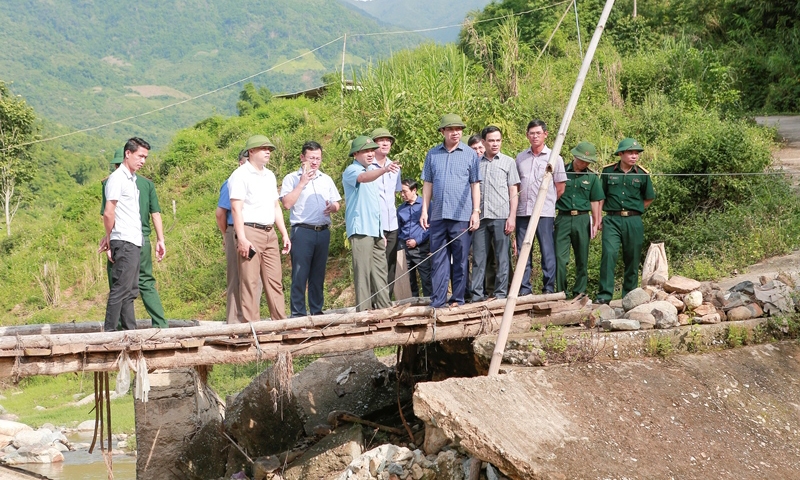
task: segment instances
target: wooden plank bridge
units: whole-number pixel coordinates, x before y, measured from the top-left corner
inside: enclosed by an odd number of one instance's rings
[[[458,307],[433,309],[418,298],[384,309],[361,312],[346,311],[275,321],[271,320],[232,325],[216,322],[171,321],[168,329],[147,328],[150,322],[142,322],[141,329],[125,331],[103,332],[100,322],[90,322],[49,325],[32,325],[0,328],[0,378],[20,378],[35,375],[54,375],[72,372],[116,371],[121,353],[125,351],[132,360],[143,356],[149,370],[275,359],[281,352],[290,352],[293,356],[364,350],[384,346],[417,344],[497,333],[507,300],[498,300],[468,304]],[[588,313],[587,300],[567,302],[563,293],[519,297],[514,314],[544,325],[576,323]]]

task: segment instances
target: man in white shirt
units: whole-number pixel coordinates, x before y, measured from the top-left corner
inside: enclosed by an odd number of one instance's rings
[[[285,319],[285,302],[283,294],[280,253],[287,254],[291,249],[291,243],[285,227],[274,174],[266,166],[275,147],[265,135],[255,135],[248,139],[244,148],[248,151],[248,161],[234,171],[228,181],[234,227],[238,247],[239,259],[240,292],[242,312],[245,322],[260,321],[260,298],[259,275],[264,290],[272,319]],[[280,231],[283,241],[283,251],[279,246],[275,227]]]
[[[398,227],[395,201],[397,192],[402,191],[401,171],[393,172],[389,171],[376,180],[380,195],[381,221],[383,228],[383,234],[386,241],[385,253],[387,260],[388,273],[387,282],[389,286],[389,297],[393,295],[393,283],[396,275]],[[380,147],[375,152],[373,163],[378,168],[383,168],[393,163],[387,156],[395,140],[387,128],[376,128],[371,134],[371,138]]]
[[[283,207],[290,210],[291,238],[293,247],[291,252],[292,266],[292,283],[290,297],[291,317],[305,316],[307,312],[306,307],[306,288],[308,292],[308,306],[311,315],[318,315],[322,313],[324,301],[324,286],[326,267],[329,252],[331,215],[339,210],[341,197],[332,178],[319,170],[322,162],[322,146],[313,140],[303,143],[300,156],[301,166],[283,179],[281,190],[281,200]]]
[[[133,137],[126,142],[124,149],[124,160],[120,167],[108,177],[105,188],[106,203],[103,215],[103,220],[110,252],[110,260],[113,264],[111,272],[111,288],[109,294],[103,331],[116,331],[120,322],[123,330],[136,330],[134,302],[139,293],[138,286],[140,255],[143,242],[142,225],[139,206],[139,191],[136,184],[136,172],[143,166],[149,153],[150,145],[141,138]]]

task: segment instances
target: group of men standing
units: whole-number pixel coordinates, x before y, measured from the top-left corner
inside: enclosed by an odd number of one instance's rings
[[[401,179],[400,166],[387,157],[395,139],[385,127],[351,140],[349,155],[354,160],[343,172],[346,234],[351,247],[357,311],[389,307],[399,245],[406,253],[413,294],[431,296],[431,307],[462,305],[468,295],[474,301],[508,296],[512,249],[520,250],[546,173],[552,167],[553,182],[546,190],[535,234],[541,252],[542,292],[567,291],[567,267],[571,247],[575,256],[575,281],[570,294],[576,296],[587,293],[589,241],[602,229],[603,235],[598,303],[610,302],[614,289],[614,272],[621,245],[625,267],[623,295],[636,287],[643,240],[642,214],[655,197],[649,173],[637,164],[643,147],[631,137],[621,141],[615,153],[620,160],[604,167],[600,176],[587,168],[597,161],[596,147],[583,141],[570,151],[574,159],[567,167],[560,156],[550,166],[546,124],[540,120],[530,121],[525,132],[531,146],[512,158],[502,153],[502,130],[488,125],[466,145],[461,140],[465,125],[457,114],[443,115],[438,129],[444,140],[427,152],[422,171],[422,196],[414,179]],[[253,135],[238,156],[239,166],[221,186],[215,219],[223,237],[227,263],[227,323],[259,321],[262,288],[273,320],[286,318],[280,255],[291,254],[291,269],[290,316],[316,315],[322,313],[332,214],[339,212],[342,199],[332,178],[321,171],[323,148],[313,140],[302,145],[298,168],[285,176],[279,190],[275,174],[266,167],[276,146],[264,135]],[[131,138],[111,162],[120,166],[104,183],[102,213],[106,232],[99,249],[108,253],[110,288],[105,323],[106,330],[135,328],[133,301],[140,291],[154,326],[167,326],[154,284],[149,236],[151,215],[157,236],[156,257],[160,262],[166,252],[160,210],[153,183],[135,173],[146,161],[150,146],[141,138]],[[520,295],[532,294],[531,259],[525,259]],[[290,232],[284,223],[282,208],[290,210]],[[493,263],[493,285],[487,283],[487,268]],[[396,208],[395,195],[400,191],[403,202]],[[467,262],[472,248],[472,280]],[[516,234],[516,245],[511,245],[511,234]]]

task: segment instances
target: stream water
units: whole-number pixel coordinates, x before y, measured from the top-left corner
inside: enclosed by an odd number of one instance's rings
[[[63,452],[64,462],[49,464],[25,464],[16,466],[39,474],[54,480],[107,480],[108,476],[105,464],[99,449],[99,445],[96,445],[94,453],[89,454],[87,448],[74,451]],[[114,455],[112,459],[113,474],[115,480],[136,480],[136,457],[131,455]],[[69,441],[75,443],[91,443],[91,433],[78,433],[66,436]]]

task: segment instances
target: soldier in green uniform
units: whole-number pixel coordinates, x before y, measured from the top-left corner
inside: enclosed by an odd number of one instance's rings
[[[601,201],[605,198],[599,176],[588,169],[589,164],[596,163],[596,148],[591,142],[582,142],[570,151],[574,157],[573,162],[565,167],[567,179],[564,192],[556,204],[557,216],[555,220],[556,264],[556,291],[567,292],[567,265],[569,261],[571,245],[575,256],[575,283],[571,292],[574,297],[586,293],[588,274],[589,241],[596,236],[601,214]]]
[[[622,292],[623,296],[638,286],[639,267],[643,241],[643,226],[641,216],[654,199],[655,194],[649,172],[637,164],[642,147],[634,138],[625,138],[619,144],[615,154],[619,156],[619,161],[603,167],[601,181],[605,197],[603,208],[606,214],[599,226],[602,231],[602,253],[600,271],[600,287],[596,303],[607,303],[612,299],[614,288],[614,276],[620,245],[623,253],[624,271]]]
[[[139,191],[139,202],[142,227],[143,241],[140,256],[140,265],[138,285],[142,300],[146,310],[151,317],[152,326],[158,328],[167,328],[168,324],[160,298],[155,286],[156,282],[152,272],[152,250],[149,236],[151,232],[150,221],[151,214],[157,237],[156,252],[157,261],[161,261],[165,253],[165,247],[160,207],[153,182],[141,175],[136,175],[136,184]],[[124,158],[123,148],[116,150],[111,164],[118,168]],[[104,213],[106,201],[105,194],[105,181],[103,179],[101,215]],[[107,251],[109,247],[102,242],[108,238],[104,236],[99,249],[101,251]],[[111,261],[107,265],[109,281],[111,283]]]

